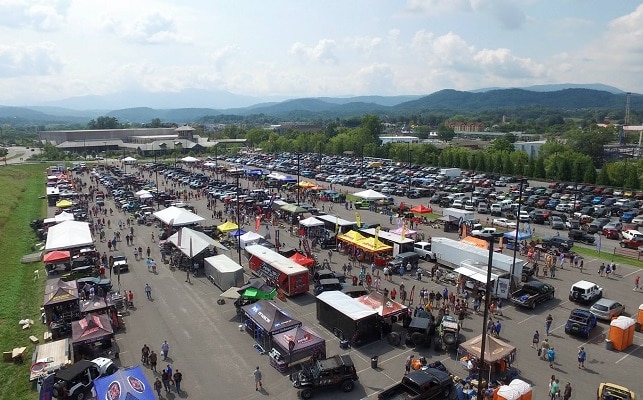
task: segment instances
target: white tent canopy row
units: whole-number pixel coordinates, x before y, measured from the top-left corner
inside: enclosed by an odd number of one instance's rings
[[[73,214],[65,211],[64,211],[59,214],[51,218],[44,219],[44,224],[55,223],[60,223],[66,221],[72,221],[75,219]]]
[[[56,250],[68,249],[86,246],[93,245],[93,240],[89,225],[87,222],[75,221],[65,221],[53,226],[48,229],[46,245],[45,246],[45,252]]]
[[[204,218],[185,209],[173,206],[171,206],[163,210],[155,212],[153,215],[164,223],[173,226],[181,226],[194,224],[205,220]]]
[[[299,221],[299,224],[303,226],[307,227],[324,226],[324,222],[319,220],[314,217],[310,217],[303,220]]]
[[[199,254],[211,246],[224,250],[228,250],[227,248],[208,236],[202,232],[195,231],[189,228],[183,227],[176,233],[168,238],[168,242],[174,244],[182,253],[191,258]]]
[[[385,199],[388,197],[387,196],[374,190],[370,189],[362,191],[355,193],[354,192],[354,196],[367,200],[378,200]]]

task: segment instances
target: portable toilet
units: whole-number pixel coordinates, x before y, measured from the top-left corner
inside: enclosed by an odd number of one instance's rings
[[[643,304],[639,305],[638,314],[637,320],[638,326],[637,325],[639,332],[641,329],[642,324],[643,326]]]
[[[514,379],[510,382],[509,386],[517,390],[521,394],[520,400],[531,400],[532,396],[532,388],[530,384],[522,380],[518,379]]]
[[[494,391],[493,400],[521,400],[521,395],[519,391],[512,387],[507,385],[500,386]]]
[[[633,344],[635,319],[623,316],[619,316],[619,317],[611,321],[610,326],[609,334],[608,336],[613,345],[613,349],[619,351],[625,350],[628,347]]]

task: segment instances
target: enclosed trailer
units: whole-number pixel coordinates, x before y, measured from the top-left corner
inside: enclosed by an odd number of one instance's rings
[[[339,291],[329,291],[321,293],[317,296],[316,307],[317,318],[321,325],[325,327],[329,330],[341,340],[349,340],[353,345],[357,346],[379,340],[381,333],[380,318],[376,310],[361,303],[356,299],[349,296]]]
[[[474,220],[475,216],[474,212],[456,208],[445,208],[442,212],[443,217],[444,216],[451,216],[456,218],[464,222],[465,221]]]
[[[204,268],[206,276],[210,277],[217,286],[223,291],[225,291],[232,287],[239,287],[243,286],[245,282],[243,270],[243,267],[235,262],[224,254],[220,255],[212,256],[204,259]]]
[[[442,237],[433,237],[431,242],[432,250],[436,257],[436,261],[438,264],[454,270],[462,266],[463,261],[469,261],[469,263],[480,264],[486,266],[488,263],[489,253],[488,249],[475,246],[464,242]],[[511,273],[514,262],[513,256],[506,255],[501,253],[493,253],[493,269],[507,273]],[[514,278],[520,279],[522,275],[522,271],[525,261],[516,257],[513,272]]]
[[[280,289],[288,296],[292,296],[309,291],[309,270],[290,259],[272,250],[260,245],[249,245],[245,249],[249,256],[249,265],[251,269],[256,275],[261,276],[276,287]]]

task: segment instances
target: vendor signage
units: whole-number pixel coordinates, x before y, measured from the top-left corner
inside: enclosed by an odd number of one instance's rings
[[[281,272],[273,268],[267,263],[255,256],[252,256],[249,261],[249,267],[253,270],[259,275],[266,279],[271,280],[276,283],[278,282],[281,275]]]

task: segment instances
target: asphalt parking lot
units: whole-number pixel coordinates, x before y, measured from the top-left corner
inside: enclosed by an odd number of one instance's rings
[[[121,352],[119,357],[124,366],[140,364],[140,349],[145,343],[158,352],[164,339],[170,343],[169,362],[184,373],[183,392],[180,398],[207,399],[254,399],[266,396],[278,396],[283,399],[296,399],[297,394],[286,377],[268,365],[268,356],[259,354],[253,347],[254,341],[247,333],[238,331],[239,319],[231,302],[219,306],[216,302],[221,291],[204,278],[192,278],[192,284],[185,283],[185,272],[173,271],[161,264],[156,275],[149,272],[142,261],[135,261],[130,250],[130,272],[121,276],[121,288],[135,292],[135,309],[126,319],[127,331],[116,336]],[[626,305],[626,314],[634,316],[643,299],[642,293],[633,291],[634,278],[640,271],[632,267],[619,264],[617,276],[608,279],[597,276],[598,260],[586,260],[584,273],[569,269],[559,270],[555,279],[544,279],[556,287],[556,300],[541,305],[535,310],[518,309],[508,303],[503,310],[501,338],[519,348],[514,366],[521,370],[523,379],[534,385],[534,399],[545,398],[549,376],[555,374],[564,383],[570,381],[574,388],[573,399],[589,399],[594,397],[599,382],[610,381],[621,384],[641,393],[640,364],[643,353],[643,334],[636,333],[633,346],[622,352],[606,351],[604,342],[609,326],[601,322],[588,340],[568,336],[564,332],[564,324],[571,309],[576,307],[567,297],[570,286],[580,279],[593,281],[604,287],[604,297],[618,300]],[[408,354],[423,355],[431,362],[440,360],[457,375],[466,375],[466,371],[455,361],[455,354],[437,353],[431,349],[395,348],[382,341],[346,351],[340,349],[336,338],[316,321],[314,296],[309,293],[282,302],[278,300],[279,305],[327,340],[327,354],[350,353],[356,365],[360,379],[353,392],[344,395],[341,391],[316,392],[315,399],[329,399],[339,395],[346,399],[372,398],[382,389],[400,380],[403,375],[405,358]],[[549,312],[554,319],[550,341],[557,351],[557,360],[553,371],[545,361],[540,361],[530,343],[535,329],[544,334],[545,317]],[[151,243],[151,231],[158,229],[137,225],[135,229],[135,246],[151,247],[153,258],[161,260],[156,243]],[[417,289],[443,289],[425,278],[420,282],[410,277],[397,278],[382,285],[389,288],[402,282],[408,287],[415,283]],[[467,340],[481,333],[482,319],[478,315],[465,321],[463,332]],[[360,211],[361,221],[390,227],[388,216],[364,210]],[[200,215],[206,218],[205,224],[221,224],[219,220],[212,220],[204,199],[191,201]],[[264,373],[264,391],[254,391],[252,372],[257,365]],[[443,232],[427,226],[418,226],[419,231],[434,237],[443,236],[455,238],[456,234]],[[584,346],[588,354],[585,370],[578,370],[576,356],[579,346]],[[333,213],[344,219],[355,220],[355,212],[336,204]],[[282,231],[280,239],[290,247],[297,247],[299,240]],[[340,272],[345,258],[335,253],[332,259],[332,268]],[[147,282],[153,287],[153,301],[146,301],[143,288]],[[370,357],[379,356],[378,370],[370,368]],[[126,216],[116,210],[112,219],[112,231],[118,219]],[[538,236],[546,236],[550,228],[538,225]],[[98,250],[107,252],[106,244],[97,242]],[[155,376],[148,368],[143,368],[152,382]],[[608,240],[603,240],[603,251],[608,252]],[[176,394],[164,394],[162,398],[175,399]],[[227,255],[237,261],[236,250]],[[424,261],[421,267],[428,270],[430,265]],[[342,187],[338,190],[358,191],[352,188]],[[418,204],[421,200],[410,200],[410,204]],[[122,241],[118,249],[127,248]],[[326,258],[324,253],[318,253],[319,258]],[[242,186],[251,185],[242,179]],[[108,199],[107,207],[113,206]]]

